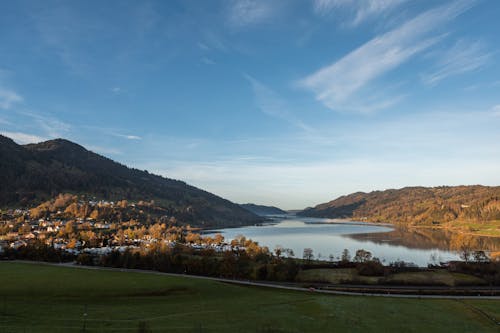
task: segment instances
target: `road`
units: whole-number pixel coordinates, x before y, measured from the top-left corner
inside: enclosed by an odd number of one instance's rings
[[[401,293],[404,289],[413,290],[421,288],[413,286],[398,286],[394,288],[398,290],[397,294],[385,292],[383,293],[376,293],[368,292],[375,286],[354,286],[358,289],[366,288],[366,292],[358,291],[343,291],[301,287],[288,284],[271,283],[211,277],[161,272],[148,270],[117,268],[94,266],[84,266],[73,263],[53,263],[26,261],[15,261],[22,263],[42,264],[61,267],[68,267],[80,269],[110,271],[129,272],[145,274],[149,274],[196,279],[208,280],[240,285],[287,290],[320,294],[356,296],[384,297],[397,298],[432,299],[452,299],[456,300],[479,299],[483,299],[500,300],[500,296],[479,296],[435,295],[423,295],[407,294]],[[375,289],[380,289],[386,286],[376,286]],[[336,286],[342,288],[346,286]]]

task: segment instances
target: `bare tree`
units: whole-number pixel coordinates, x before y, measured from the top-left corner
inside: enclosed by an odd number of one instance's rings
[[[306,261],[310,261],[314,258],[313,251],[311,248],[305,248],[303,252],[303,259],[308,260]]]
[[[351,257],[350,253],[348,249],[344,249],[341,256],[341,261],[344,262],[349,262],[351,259]]]

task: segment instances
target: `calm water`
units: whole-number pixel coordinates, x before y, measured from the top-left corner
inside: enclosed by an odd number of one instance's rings
[[[344,249],[348,249],[353,256],[357,249],[366,249],[385,263],[401,260],[414,263],[420,266],[426,266],[431,260],[431,255],[437,257],[439,261],[460,260],[456,252],[449,250],[449,240],[445,240],[446,236],[433,232],[430,238],[420,233],[413,235],[414,231],[397,229],[389,225],[381,226],[355,222],[342,222],[337,220],[299,217],[289,217],[285,219],[276,219],[276,224],[225,229],[217,230],[228,240],[234,239],[239,234],[258,242],[262,246],[267,246],[271,251],[277,246],[293,249],[296,257],[302,257],[304,248],[312,248],[316,258],[327,260],[331,253],[335,258],[339,257]]]

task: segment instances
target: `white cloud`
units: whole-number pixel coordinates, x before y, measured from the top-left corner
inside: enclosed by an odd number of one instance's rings
[[[271,1],[247,0],[234,0],[230,2],[228,13],[228,23],[233,26],[237,27],[241,27],[254,24],[260,23],[268,19],[273,15],[274,9]]]
[[[201,62],[207,65],[215,65],[216,63],[215,61],[207,57],[202,57],[201,60]]]
[[[37,125],[37,127],[43,131],[47,137],[54,138],[60,138],[65,136],[71,129],[71,125],[70,125],[51,116],[46,115],[29,111],[20,111],[18,113],[33,119]]]
[[[197,44],[200,49],[205,52],[210,51],[215,51],[226,52],[230,48],[226,40],[221,36],[217,34],[210,30],[204,30],[202,33],[203,40]]]
[[[255,101],[259,109],[264,113],[270,116],[284,120],[294,125],[295,126],[307,131],[311,131],[312,129],[290,112],[290,106],[279,96],[272,90],[254,78],[246,74],[245,77],[250,83],[255,97]]]
[[[115,87],[111,88],[111,91],[115,94],[120,94],[122,91],[123,90],[119,87]]]
[[[110,133],[114,136],[130,140],[142,140],[142,137],[134,135],[124,134],[114,133]]]
[[[369,19],[380,15],[393,9],[408,0],[315,0],[313,4],[315,12],[321,15],[327,15],[333,11],[340,10],[352,12],[352,20],[349,25],[355,26]]]
[[[20,95],[13,91],[8,89],[2,88],[0,86],[0,109],[10,109],[12,105],[23,101],[23,99]]]
[[[210,47],[204,43],[200,42],[198,42],[197,45],[201,50],[206,51],[210,50]]]
[[[36,143],[40,142],[45,141],[48,139],[43,137],[31,134],[24,133],[20,132],[0,131],[0,134],[8,137],[20,144]]]
[[[340,161],[313,161],[306,163],[288,163],[266,164],[244,160],[228,160],[209,162],[187,162],[169,163],[168,169],[152,169],[152,172],[176,179],[181,179],[191,184],[222,196],[236,202],[255,202],[261,204],[271,204],[287,209],[298,209],[328,201],[340,196],[359,191],[369,191],[410,186],[428,186],[474,184],[497,184],[500,180],[498,169],[499,160],[496,156],[486,161],[473,159],[469,160],[458,159],[454,160],[425,159],[414,161],[387,161],[377,158],[356,159]],[[450,169],[450,165],[458,166]]]
[[[98,146],[92,145],[83,145],[89,150],[100,154],[111,155],[119,155],[123,154],[122,151],[113,148],[107,147]]]
[[[138,136],[132,135],[127,135],[124,137],[130,140],[141,140],[142,138]]]
[[[464,40],[459,40],[453,47],[439,54],[438,69],[431,73],[425,74],[422,78],[425,84],[433,85],[448,77],[457,75],[481,69],[483,67],[487,64],[491,56],[482,43],[478,41],[472,42]]]
[[[435,44],[442,39],[444,35],[436,35],[435,29],[453,19],[471,7],[474,2],[468,1],[457,1],[449,5],[439,7],[428,11],[405,23],[399,27],[371,40],[332,64],[324,67],[300,81],[302,86],[314,92],[317,99],[333,110],[350,110],[364,107],[358,102],[365,100],[367,91],[369,96],[375,96],[381,93],[375,88],[369,89],[369,83],[401,65],[419,53]],[[385,105],[395,97],[388,97],[374,104]],[[364,96],[355,96],[363,89]]]

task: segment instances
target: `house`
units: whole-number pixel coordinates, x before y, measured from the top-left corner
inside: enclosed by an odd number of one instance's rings
[[[6,238],[9,239],[17,239],[19,236],[20,235],[16,232],[9,232],[6,234]]]
[[[9,243],[5,241],[0,241],[0,253],[3,253],[4,249],[9,247]]]
[[[25,241],[19,240],[17,241],[16,241],[10,244],[10,247],[17,250],[18,249],[23,246],[25,246],[28,244]]]
[[[33,233],[31,232],[22,236],[24,237],[22,238],[27,239],[35,239],[36,237],[37,236]]]

